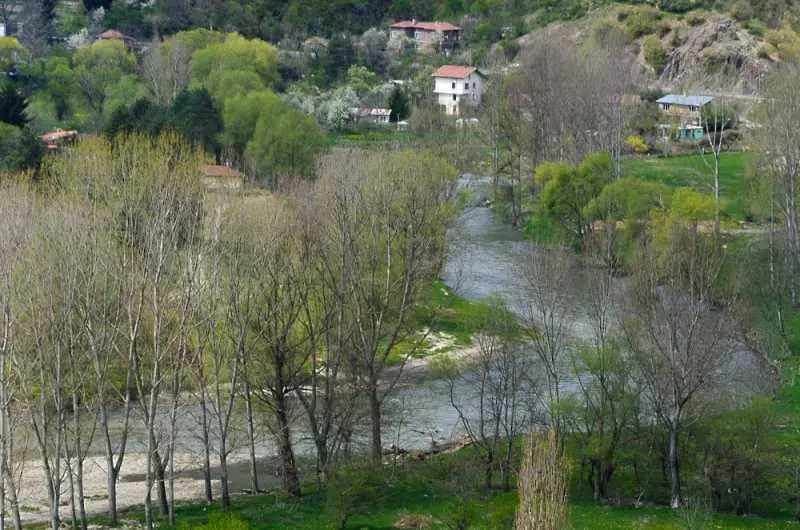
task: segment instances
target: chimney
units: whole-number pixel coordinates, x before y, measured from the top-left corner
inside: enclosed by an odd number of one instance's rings
[[[415,25],[417,24],[417,22],[415,18],[412,19],[412,24]]]

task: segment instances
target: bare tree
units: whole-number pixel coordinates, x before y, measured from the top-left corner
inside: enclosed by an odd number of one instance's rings
[[[165,43],[157,42],[153,43],[148,54],[142,60],[142,74],[156,102],[161,105],[171,105],[177,97],[189,84],[191,73],[191,61],[192,49],[184,43],[177,41]]]
[[[499,462],[502,487],[508,491],[511,486],[511,466],[513,455],[514,439],[530,424],[535,398],[535,384],[529,373],[531,367],[524,350],[522,330],[514,317],[501,301],[494,300],[481,320],[476,341],[477,350],[473,358],[467,358],[462,361],[439,361],[439,370],[447,382],[448,400],[457,413],[464,429],[482,455],[484,462],[484,486],[490,490],[493,485],[493,473]]]
[[[357,201],[346,204],[351,220],[360,216],[360,221],[341,225],[350,233],[334,235],[348,245],[349,261],[345,289],[348,307],[356,326],[351,343],[355,368],[366,392],[370,415],[372,457],[378,462],[382,456],[381,419],[383,402],[393,389],[402,372],[402,366],[388,381],[383,381],[388,358],[398,343],[405,339],[415,340],[410,325],[411,312],[420,288],[435,275],[444,251],[444,233],[453,215],[448,206],[455,174],[454,170],[431,155],[405,152],[388,155],[382,154],[369,156],[354,152],[334,166],[335,171],[321,178],[335,178],[350,190],[341,196],[358,197]]]
[[[676,508],[681,505],[681,481],[679,459],[680,435],[685,426],[699,415],[696,405],[701,395],[713,388],[720,370],[738,347],[735,332],[737,327],[729,300],[725,306],[713,298],[714,289],[718,285],[725,252],[714,239],[703,238],[680,223],[672,228],[669,246],[658,252],[651,247],[645,252],[636,268],[634,279],[625,297],[629,302],[623,322],[623,328],[650,412],[666,429],[668,437],[667,457],[671,476],[671,505]]]
[[[574,260],[565,249],[536,248],[520,258],[520,274],[526,290],[526,302],[522,309],[524,321],[531,331],[530,338],[533,349],[544,370],[546,378],[548,419],[552,429],[560,436],[563,420],[558,411],[558,403],[562,399],[561,388],[563,375],[568,368],[568,357],[572,333],[573,310],[572,305],[572,287],[576,281],[576,273],[574,269]]]
[[[720,207],[721,199],[720,166],[722,150],[726,143],[727,133],[735,121],[733,108],[727,102],[710,104],[701,108],[700,117],[700,125],[704,130],[704,136],[700,146],[702,159],[707,167],[712,173],[715,204],[715,234],[719,237],[721,228],[721,220]]]

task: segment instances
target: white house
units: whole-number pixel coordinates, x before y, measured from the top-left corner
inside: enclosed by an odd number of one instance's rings
[[[432,74],[434,81],[434,91],[438,104],[444,107],[445,113],[449,115],[460,115],[462,105],[476,106],[480,104],[484,93],[486,76],[474,67],[464,66],[446,65],[441,67]]]
[[[419,48],[424,51],[431,51],[438,50],[447,54],[459,46],[462,34],[462,29],[447,22],[419,22],[415,20],[407,20],[394,23],[390,27],[390,39],[395,41],[405,37],[416,42]]]

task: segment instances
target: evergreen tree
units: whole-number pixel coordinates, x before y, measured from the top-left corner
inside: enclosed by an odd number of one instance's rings
[[[4,122],[19,127],[23,127],[27,124],[29,120],[26,114],[27,104],[27,100],[17,88],[12,84],[8,82],[0,84],[0,122]]]
[[[407,95],[399,86],[395,86],[390,96],[389,102],[389,106],[391,110],[390,117],[390,122],[395,123],[406,119],[409,115],[409,100]]]
[[[221,115],[210,94],[205,88],[194,90],[184,90],[175,100],[172,109],[176,127],[194,144],[199,145],[209,152],[213,152],[218,160],[220,153],[220,148],[218,137],[223,132],[223,123]]]

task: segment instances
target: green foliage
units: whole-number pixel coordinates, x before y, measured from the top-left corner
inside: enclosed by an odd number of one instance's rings
[[[178,526],[178,530],[250,530],[251,526],[236,515],[230,514],[214,513],[209,516],[209,521],[205,525],[193,526],[183,522]]]
[[[262,114],[273,118],[281,113],[284,105],[281,99],[268,89],[249,93],[243,97],[228,100],[223,108],[224,138],[225,144],[230,147],[237,156],[243,156],[248,143],[253,138],[259,118]]]
[[[197,90],[185,90],[177,97],[172,107],[172,114],[175,125],[192,144],[200,147],[209,152],[219,155],[220,147],[218,139],[223,130],[223,120],[218,108],[208,91],[202,88]]]
[[[738,0],[730,5],[729,10],[730,15],[735,19],[739,21],[746,21],[750,19],[754,16],[754,11],[752,6],[748,0]]]
[[[401,87],[395,86],[390,96],[389,102],[389,106],[391,110],[390,119],[391,122],[396,122],[404,120],[408,117],[410,113],[408,97]]]
[[[54,103],[56,118],[58,120],[63,120],[70,111],[72,106],[72,101],[78,87],[77,82],[77,78],[68,58],[57,56],[51,56],[39,62],[40,68],[46,83],[45,91]]]
[[[192,87],[205,87],[217,101],[223,102],[229,98],[239,97],[250,91],[268,87],[278,81],[278,53],[274,46],[256,39],[249,40],[237,34],[228,34],[223,42],[213,43],[194,52],[192,56]],[[189,36],[193,39],[213,39],[213,35],[195,33]]]
[[[103,114],[106,119],[110,118],[118,108],[131,106],[132,102],[136,102],[140,100],[148,98],[149,92],[136,75],[124,75],[113,84],[107,87],[103,100]]]
[[[613,182],[604,187],[601,193],[590,201],[584,209],[584,215],[591,220],[643,220],[649,218],[652,208],[665,209],[670,202],[671,190],[661,183],[652,182],[636,179],[625,178]]]
[[[658,23],[661,17],[660,11],[657,8],[640,6],[633,9],[625,19],[625,24],[631,37],[635,39],[645,35],[649,35],[654,34],[658,26]]]
[[[380,82],[377,75],[366,67],[354,64],[348,68],[346,78],[346,83],[355,90],[357,94],[362,95],[366,93]]]
[[[276,189],[283,178],[292,179],[296,177],[305,178],[313,178],[315,155],[324,146],[323,136],[318,125],[313,119],[294,109],[285,108],[276,116],[263,113],[258,119],[252,139],[247,143],[246,154],[253,159],[256,167],[271,189]]]
[[[28,130],[0,121],[0,172],[7,171],[14,171],[37,168],[44,154],[44,150],[40,140]]]
[[[0,72],[4,73],[9,71],[18,66],[25,66],[30,60],[30,52],[14,37],[7,37],[0,37]]]
[[[27,100],[12,82],[4,82],[0,84],[0,122],[10,124],[19,127],[24,127],[29,121],[26,111],[28,104]]]
[[[671,188],[690,187],[700,191],[711,191],[711,179],[708,167],[700,155],[691,156],[659,157],[626,160],[623,165],[623,174],[635,178],[662,183]],[[754,158],[750,153],[722,152],[720,172],[723,216],[736,220],[744,220],[753,216],[753,207],[750,203],[751,192],[751,162]]]
[[[339,466],[330,474],[326,486],[326,498],[327,510],[333,520],[337,521],[339,528],[346,528],[349,519],[356,513],[362,513],[368,509],[380,508],[386,501],[389,494],[389,485],[386,479],[386,474],[382,466],[377,466],[369,461],[358,463],[352,463]]]
[[[108,89],[120,82],[123,76],[134,74],[136,67],[136,60],[121,41],[115,40],[99,40],[90,45],[79,48],[74,57],[75,73],[80,90],[87,104],[96,112],[101,113]]]
[[[666,64],[666,53],[660,39],[656,36],[650,36],[643,42],[643,51],[645,59],[648,65],[652,67],[656,74],[660,74],[663,70]]]
[[[549,164],[547,172],[540,172],[537,167],[537,175],[538,183],[543,186],[540,200],[545,212],[560,223],[569,232],[576,242],[580,242],[583,237],[588,231],[588,221],[584,215],[583,210],[592,199],[601,193],[606,184],[610,182],[612,176],[611,165],[611,156],[607,153],[596,153],[585,158],[581,165],[575,168],[557,164]]]

